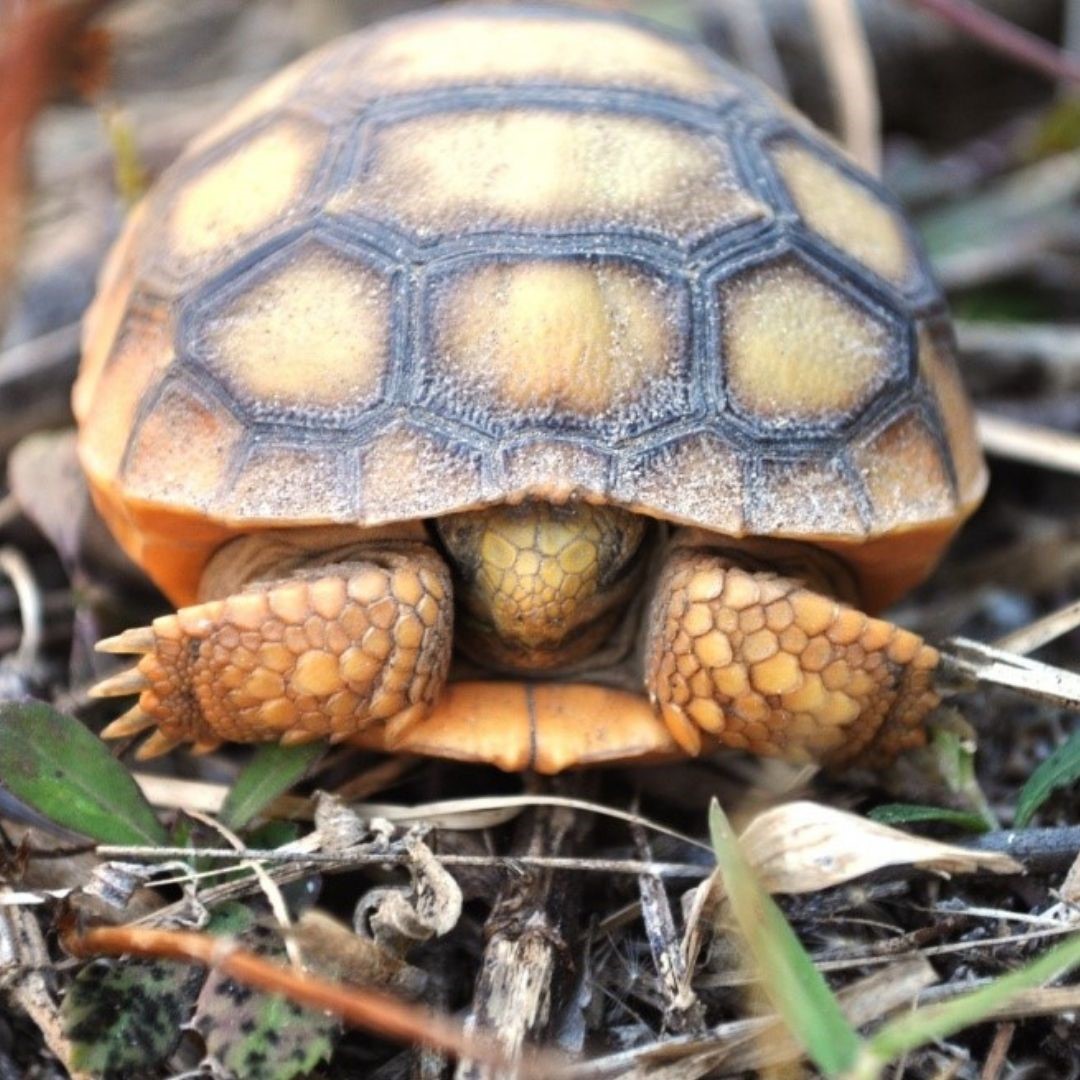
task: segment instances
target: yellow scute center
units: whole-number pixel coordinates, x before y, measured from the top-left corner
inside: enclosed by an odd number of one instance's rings
[[[821,420],[841,416],[868,399],[886,373],[890,342],[886,327],[802,267],[790,263],[754,270],[723,287],[724,339],[729,390],[740,410],[779,423],[803,420]]]
[[[329,250],[311,244],[263,280],[246,289],[209,320],[207,338],[210,364],[228,379],[240,396],[294,407],[358,405],[377,395],[389,355],[390,286],[379,273]]]
[[[437,363],[494,393],[503,407],[559,409],[596,414],[645,393],[649,381],[668,372],[680,336],[669,287],[625,266],[546,262],[488,265],[451,283],[440,295],[434,324],[440,329],[436,343]]]

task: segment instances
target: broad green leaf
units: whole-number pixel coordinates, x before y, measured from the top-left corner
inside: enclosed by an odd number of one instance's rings
[[[915,804],[893,803],[878,806],[868,812],[867,816],[872,820],[891,826],[927,822],[947,824],[969,832],[980,833],[988,830],[989,825],[981,815],[975,812]]]
[[[772,898],[757,881],[717,800],[712,800],[709,819],[712,842],[728,900],[770,1001],[818,1068],[828,1077],[838,1077],[855,1064],[861,1046],[858,1036],[844,1016],[837,1001]]]
[[[14,795],[63,827],[105,843],[139,845],[164,845],[168,835],[135,782],[123,765],[111,756],[104,743],[79,722],[40,702],[0,702],[0,781]]]
[[[933,1041],[946,1038],[966,1027],[982,1022],[999,1009],[1005,1008],[1016,995],[1039,987],[1080,964],[1080,935],[1076,935],[1021,969],[994,980],[991,984],[951,1001],[907,1012],[886,1024],[865,1044],[859,1063],[851,1074],[853,1080],[870,1080],[879,1076],[885,1066],[916,1049]]]
[[[1077,782],[1080,777],[1080,732],[1079,730],[1035,769],[1023,787],[1018,798],[1015,819],[1016,826],[1022,828],[1028,825],[1038,810],[1055,789]]]
[[[94,961],[80,970],[63,1000],[60,1010],[65,1032],[72,1044],[72,1065],[102,1078],[152,1075],[177,1045],[184,1024],[188,1021],[205,974],[204,969],[165,961],[122,960],[118,961]]]
[[[246,767],[242,770],[227,797],[219,815],[221,823],[234,830],[241,830],[277,798],[299,781],[326,750],[326,744],[322,741],[291,747],[283,747],[277,744],[266,744],[259,747]]]

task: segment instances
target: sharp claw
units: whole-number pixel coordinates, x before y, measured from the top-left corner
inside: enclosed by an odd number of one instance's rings
[[[101,640],[96,643],[95,649],[100,652],[119,654],[140,654],[152,652],[156,645],[156,638],[152,627],[140,627],[127,630],[118,635]]]
[[[190,752],[194,755],[201,756],[211,753],[219,748],[222,744],[223,740],[211,739],[210,740],[200,741],[193,744]]]
[[[137,750],[135,756],[137,760],[143,761],[167,754],[180,744],[182,740],[171,738],[156,730]]]
[[[334,733],[329,736],[329,743],[332,745],[337,745],[351,738],[355,735],[355,732],[347,730]]]
[[[280,744],[284,747],[288,747],[306,744],[326,737],[324,733],[314,732],[299,728],[295,728],[286,732],[280,739]]]
[[[138,694],[152,686],[148,678],[137,668],[132,668],[103,680],[91,688],[89,692],[90,696],[96,698],[123,696],[134,694]]]
[[[100,737],[104,739],[113,739],[129,737],[140,733],[155,725],[156,721],[142,710],[137,704],[105,727],[100,733]]]

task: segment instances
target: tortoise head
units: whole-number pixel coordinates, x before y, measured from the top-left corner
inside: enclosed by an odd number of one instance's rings
[[[463,619],[458,639],[467,650],[508,669],[548,669],[585,656],[604,640],[629,597],[642,566],[641,551],[647,520],[621,508],[576,502],[560,505],[537,501],[451,515],[437,520],[437,529],[458,574]]]

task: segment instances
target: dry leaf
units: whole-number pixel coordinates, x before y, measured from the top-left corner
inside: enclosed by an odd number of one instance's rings
[[[1023,873],[1023,868],[1007,854],[976,851],[915,836],[859,816],[808,801],[799,801],[777,807],[756,816],[739,838],[745,854],[769,892],[806,893],[837,885],[888,866],[906,865],[947,873],[961,873],[984,869],[997,873]]]

